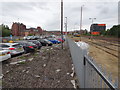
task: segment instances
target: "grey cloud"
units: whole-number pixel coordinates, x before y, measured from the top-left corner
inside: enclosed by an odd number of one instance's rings
[[[6,18],[7,19],[12,21],[13,22],[19,18],[20,18],[20,22],[22,22],[28,26],[32,26],[33,27],[39,25],[43,28],[47,30],[60,29],[60,8],[59,3],[51,2],[52,3],[46,2],[18,2],[20,3],[12,2],[4,2],[6,3],[2,3],[3,14]],[[84,2],[76,2],[75,4],[74,0],[72,1],[74,2],[65,2],[64,5],[64,17],[68,16],[68,30],[69,30],[73,29],[76,24],[76,28],[80,29],[79,28],[80,20],[80,9],[81,5],[85,5],[83,8],[83,28],[87,28],[89,31],[89,27],[91,23],[91,20],[89,20],[90,17],[94,17],[98,18],[94,21],[99,23],[104,22],[107,24],[110,24],[107,26],[109,26],[115,23],[116,18],[117,14],[117,3],[111,2],[113,3],[105,2]],[[1,18],[1,14],[0,16]],[[111,23],[110,21],[111,19]]]
[[[109,13],[109,8],[108,7],[104,7],[100,12],[101,14],[105,14]]]
[[[48,4],[44,2],[4,2],[3,1],[2,6],[3,11],[10,11],[8,12],[13,11],[26,10],[26,11],[29,10],[34,10],[34,7],[43,9],[47,9],[44,7]]]
[[[28,5],[28,3],[24,3],[12,2],[4,2],[3,4],[2,2],[2,7],[3,11],[10,11],[8,12],[13,11],[19,10],[18,11],[23,9],[28,10],[33,9],[32,5]]]

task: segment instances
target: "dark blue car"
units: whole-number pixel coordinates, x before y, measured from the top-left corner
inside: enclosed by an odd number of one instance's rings
[[[47,39],[54,44],[58,44],[61,43],[61,42],[55,39],[51,38]]]

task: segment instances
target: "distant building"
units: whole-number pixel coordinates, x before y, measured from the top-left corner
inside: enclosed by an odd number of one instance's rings
[[[22,31],[26,30],[26,26],[24,24],[15,22],[15,23],[12,24],[12,29],[11,27],[12,33],[12,35],[17,36],[21,36],[23,34]]]
[[[43,30],[42,29],[41,27],[33,28],[27,28],[25,27],[27,26],[22,23],[18,23],[16,22],[12,24],[12,29],[11,27],[12,33],[12,35],[15,36],[28,36],[29,34],[38,35],[42,35]]]
[[[101,31],[107,30],[106,29],[106,24],[92,24],[90,27],[90,33],[94,35],[99,35]]]
[[[80,34],[83,35],[81,34],[86,34],[88,32],[85,28],[85,30],[74,30],[74,33]]]
[[[85,28],[85,30],[80,30],[80,34],[86,34],[88,32]]]

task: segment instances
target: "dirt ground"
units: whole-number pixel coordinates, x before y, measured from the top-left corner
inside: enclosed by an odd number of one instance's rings
[[[71,75],[72,72],[73,74],[72,67],[72,62],[68,48],[65,47],[62,51],[60,45],[55,45],[51,47],[43,47],[35,53],[33,54],[24,55],[17,57],[12,58],[12,60],[7,64],[3,63],[2,70],[4,77],[3,75],[2,82],[2,87],[5,88],[73,88],[73,83],[72,85],[71,80],[73,80],[73,78]],[[23,60],[23,62],[19,62],[18,64],[12,63],[17,61],[19,60]]]
[[[97,48],[92,45],[89,44],[89,56],[93,57],[94,61],[95,60],[98,65],[102,65],[103,68],[105,68],[103,69],[107,71],[107,75],[109,75],[111,73],[114,81],[117,77],[118,79],[118,58],[111,55],[102,50]],[[80,40],[80,37],[74,37],[71,39],[76,40]],[[87,39],[83,37],[82,36],[81,40],[87,42],[88,39]],[[112,48],[114,49],[118,49],[118,47],[114,47],[114,45]],[[118,52],[114,53],[114,54],[118,55]],[[99,42],[98,43],[100,42],[96,40],[95,42]],[[111,47],[110,45],[109,47],[110,49]],[[112,51],[110,50],[110,52],[114,52]],[[106,46],[108,46],[107,44]]]

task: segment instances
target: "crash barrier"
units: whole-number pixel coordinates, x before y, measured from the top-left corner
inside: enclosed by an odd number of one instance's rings
[[[99,67],[95,62],[95,61],[90,58],[87,54],[88,53],[87,48],[83,48],[73,41],[71,39],[67,38],[67,43],[68,43],[71,54],[72,60],[73,60],[73,64],[75,69],[75,72],[77,76],[78,82],[80,88],[109,88],[111,90],[117,90],[118,86],[118,79],[114,80],[112,80],[112,78],[111,74],[107,75],[106,72],[107,71],[103,69],[101,65]],[[83,46],[85,46],[84,44]]]

